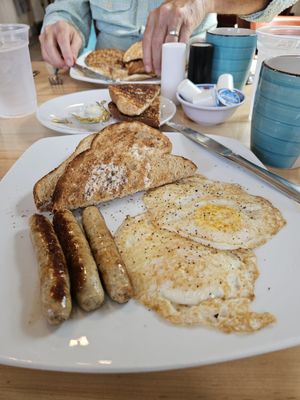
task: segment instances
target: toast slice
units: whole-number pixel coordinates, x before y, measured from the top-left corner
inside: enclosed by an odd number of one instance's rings
[[[153,102],[160,92],[160,85],[154,84],[141,84],[137,85],[133,84],[124,84],[120,85],[108,85],[109,92],[112,102],[116,105],[118,109],[121,113],[129,116],[133,116],[142,114]]]
[[[91,134],[80,141],[75,150],[69,157],[56,168],[44,176],[34,185],[33,192],[34,201],[37,208],[41,211],[50,211],[52,208],[52,196],[56,185],[58,180],[65,170],[66,167],[70,161],[74,159],[77,155],[86,150],[90,147],[96,135],[97,134]]]
[[[149,78],[155,76],[154,74],[148,74],[145,70],[144,64],[143,61],[143,51],[142,42],[140,41],[135,43],[127,49],[124,54],[123,59],[124,64],[127,69],[129,76],[129,77],[138,74],[144,74],[148,75]]]
[[[154,76],[153,74],[149,74],[145,72],[143,63],[142,59],[138,60],[132,60],[133,64],[128,69],[127,63],[124,63],[123,58],[125,51],[117,49],[104,48],[102,49],[98,49],[91,52],[86,56],[85,60],[85,64],[91,69],[102,74],[107,77],[113,79],[117,81],[128,81],[145,80],[150,78]]]
[[[128,116],[120,112],[115,104],[111,101],[108,105],[108,108],[111,114],[115,119],[123,121],[139,121],[144,123],[150,126],[155,128],[159,128],[160,124],[160,118],[161,114],[160,107],[160,96],[157,96],[151,105],[142,113],[138,116]]]
[[[127,63],[134,60],[142,60],[143,58],[143,52],[142,41],[138,41],[129,47],[124,53],[123,58],[123,62],[126,63]]]
[[[160,132],[157,136],[157,130],[152,130],[150,134],[143,124],[138,123],[128,125],[127,123],[118,124],[118,123],[107,126],[103,130],[98,133],[91,134],[80,141],[74,152],[62,163],[56,168],[44,176],[34,185],[33,192],[34,201],[37,208],[41,211],[51,211],[52,207],[52,197],[58,180],[65,170],[70,161],[72,161],[77,155],[93,146],[95,148],[104,149],[109,145],[113,147],[125,140],[130,143],[137,139],[148,146],[155,146],[166,151],[171,150],[171,144],[169,140],[165,135],[162,139]]]
[[[86,65],[93,70],[102,74],[103,75],[113,79],[123,79],[128,76],[128,72],[124,65],[123,60],[124,51],[117,49],[98,49],[91,52],[86,56],[85,61]]]
[[[96,205],[102,202],[126,196],[149,188],[153,188],[194,174],[197,168],[193,162],[182,157],[171,155],[171,144],[168,138],[157,130],[139,122],[125,122],[118,124],[118,129],[110,128],[113,133],[120,131],[122,139],[118,141],[115,136],[113,142],[105,141],[107,145],[103,145],[103,138],[101,134],[94,139],[91,148],[79,154],[71,161],[58,181],[53,196],[53,212],[64,208],[73,209],[90,205]],[[105,134],[109,135],[109,129]]]

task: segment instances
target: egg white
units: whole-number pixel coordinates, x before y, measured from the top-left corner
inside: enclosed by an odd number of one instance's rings
[[[255,254],[250,250],[225,251],[207,247],[169,231],[157,227],[150,221],[148,212],[135,217],[128,217],[117,231],[115,239],[133,285],[135,298],[147,307],[155,311],[164,318],[175,324],[190,325],[204,325],[216,328],[226,332],[251,332],[262,328],[276,320],[270,313],[258,313],[251,311],[250,306],[254,296],[254,288],[258,273]]]
[[[252,195],[246,192],[240,185],[209,180],[199,175],[195,176],[177,182],[154,189],[146,193],[143,199],[152,220],[158,226],[205,245],[225,250],[231,250],[240,248],[251,249],[263,244],[279,231],[286,222],[279,211],[269,201],[261,197]]]

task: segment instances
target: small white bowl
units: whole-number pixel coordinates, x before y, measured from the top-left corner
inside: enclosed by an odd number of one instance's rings
[[[245,99],[245,95],[239,90],[235,89],[240,95],[242,99],[240,103],[228,106],[218,106],[210,107],[193,104],[184,100],[177,91],[176,96],[178,100],[182,106],[184,113],[192,120],[197,123],[201,125],[213,125],[220,124],[224,122],[231,117],[238,107],[239,107],[244,103]]]

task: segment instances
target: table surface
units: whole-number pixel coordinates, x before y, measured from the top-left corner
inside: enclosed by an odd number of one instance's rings
[[[300,399],[300,347],[288,349],[250,358],[196,368],[155,373],[98,375],[94,374],[80,374],[42,371],[4,366],[0,366],[0,400],[21,399],[41,400],[53,398],[57,400],[95,399],[109,400],[126,399],[173,399],[203,399],[234,400],[266,399],[291,400]],[[30,145],[40,138],[60,135],[40,125],[33,114],[24,118],[0,119],[0,178],[4,175],[13,164]],[[237,139],[249,147],[250,123],[248,118],[251,96],[251,85],[245,88],[247,100],[229,121],[221,125],[210,127],[200,127],[186,118],[179,108],[175,120],[206,133],[212,133]],[[56,96],[99,87],[88,83],[73,80],[65,73],[63,89],[51,88],[47,80],[48,72],[43,62],[33,62],[33,69],[39,71],[35,79],[39,104]],[[292,170],[272,170],[294,182],[300,183],[300,168]]]

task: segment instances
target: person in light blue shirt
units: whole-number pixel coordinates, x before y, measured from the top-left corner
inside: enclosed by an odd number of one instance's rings
[[[168,0],[57,0],[47,7],[40,39],[42,54],[45,60],[57,68],[67,68],[73,65],[80,51],[87,45],[91,27],[93,22],[97,33],[96,48],[113,48],[126,49],[133,43],[139,40],[143,40],[144,64],[147,72],[155,71],[160,76],[161,58],[161,47],[163,43],[176,41],[185,42],[204,37],[207,30],[213,28],[217,25],[216,14],[235,14],[248,21],[269,21],[276,15],[297,2],[296,0]]]

